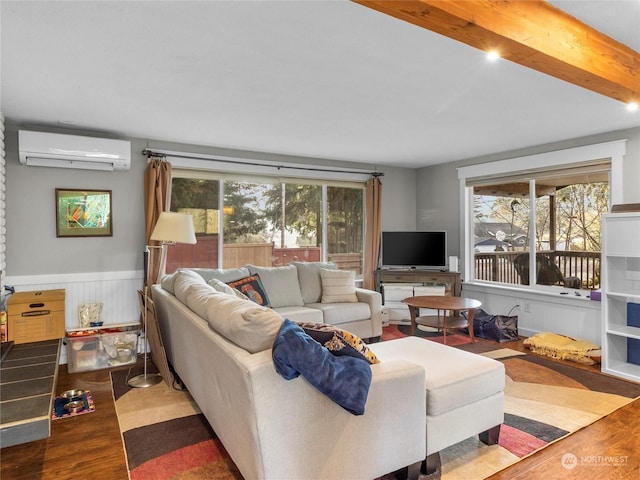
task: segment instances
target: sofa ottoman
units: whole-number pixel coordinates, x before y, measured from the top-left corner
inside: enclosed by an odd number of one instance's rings
[[[384,342],[368,345],[382,362],[390,360],[406,360],[421,366],[425,369],[426,385],[426,434],[427,456],[480,433],[482,440],[489,444],[497,442],[500,426],[504,419],[504,402],[505,370],[501,362],[469,352],[416,337],[407,337],[394,341]]]

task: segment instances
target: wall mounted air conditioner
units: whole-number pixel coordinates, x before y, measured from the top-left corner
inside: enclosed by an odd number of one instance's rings
[[[131,155],[131,147],[129,141],[61,134],[20,130],[18,139],[19,149],[19,160],[22,165],[64,168],[84,169],[110,171],[124,171],[130,169]]]

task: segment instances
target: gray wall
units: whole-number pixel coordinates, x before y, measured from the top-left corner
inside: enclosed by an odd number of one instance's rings
[[[284,159],[278,156],[163,142],[150,142],[140,139],[129,138],[132,144],[132,166],[129,172],[100,172],[21,166],[18,161],[17,134],[18,127],[7,122],[5,135],[6,149],[6,184],[7,274],[12,276],[86,272],[105,272],[142,270],[142,250],[144,246],[143,209],[143,173],[147,160],[140,152],[145,147],[269,160]],[[457,174],[458,167],[625,138],[629,139],[624,165],[625,173],[625,203],[640,202],[640,128],[628,130],[491,155],[423,168],[419,170],[381,166],[383,190],[382,230],[446,230],[448,234],[448,254],[460,256],[459,185]],[[113,190],[113,237],[79,238],[55,238],[54,188],[80,188]],[[375,170],[374,166],[296,157],[288,157],[285,161]]]
[[[463,160],[456,162],[427,167],[417,170],[416,217],[417,229],[445,229],[448,233],[448,254],[460,256],[460,188],[457,171],[459,167],[542,153],[623,139],[628,139],[624,164],[624,203],[640,203],[640,128],[626,130],[565,141]]]
[[[443,230],[447,232],[447,255],[459,256],[459,210],[457,170],[446,164],[442,164],[418,170],[416,177],[417,182],[416,205],[416,218],[417,230]]]
[[[6,274],[12,276],[76,273],[92,273],[142,270],[142,252],[144,247],[143,174],[147,159],[140,152],[146,147],[187,152],[312,164],[374,170],[375,166],[295,157],[286,157],[164,142],[150,142],[141,139],[125,138],[131,142],[132,158],[131,170],[126,172],[107,172],[39,167],[27,167],[19,164],[17,138],[18,127],[7,120],[5,135],[6,149],[6,242],[7,259]],[[55,188],[105,189],[112,190],[113,216],[113,237],[56,238],[55,221]],[[416,207],[415,194],[415,169],[379,168],[386,175],[382,177],[383,189],[382,224],[384,230],[415,230]],[[40,128],[44,130],[92,135],[87,132],[71,132]]]
[[[140,153],[143,147],[142,141],[132,141],[132,166],[129,172],[108,172],[23,166],[18,163],[17,127],[7,124],[6,133],[6,188],[7,276],[89,272],[129,271],[142,269],[142,252],[144,245],[143,202],[143,172],[146,164],[145,159]],[[74,238],[57,238],[55,222],[55,188],[101,189],[112,190],[113,237]]]
[[[405,230],[410,231],[416,230],[416,169],[383,167],[379,169],[386,174],[381,178],[382,186],[382,207],[381,216],[382,230],[397,231]]]

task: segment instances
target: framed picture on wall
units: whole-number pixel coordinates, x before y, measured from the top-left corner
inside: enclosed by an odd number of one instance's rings
[[[56,200],[56,237],[76,237],[113,236],[112,221],[112,207],[111,190],[97,190],[63,189],[57,188],[55,192]]]

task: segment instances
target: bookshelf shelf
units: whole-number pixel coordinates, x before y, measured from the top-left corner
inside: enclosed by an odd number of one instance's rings
[[[603,220],[603,245],[602,268],[603,281],[602,298],[602,332],[603,342],[602,371],[629,380],[640,382],[640,241],[640,212],[625,212],[606,214]]]

